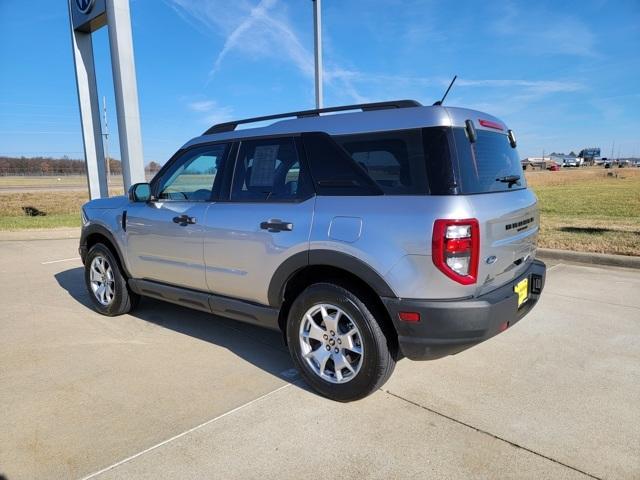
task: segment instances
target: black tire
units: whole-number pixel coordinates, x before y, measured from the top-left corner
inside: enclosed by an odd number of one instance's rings
[[[374,315],[361,298],[348,289],[332,283],[317,283],[306,288],[294,301],[289,311],[286,332],[290,353],[298,369],[308,384],[321,395],[336,401],[347,402],[364,398],[378,389],[387,381],[394,369],[395,361],[387,339]],[[345,383],[333,383],[320,377],[304,359],[299,334],[305,313],[310,309],[321,304],[333,304],[347,314],[353,324],[358,328],[363,349],[362,362],[360,368],[355,375]]]
[[[140,297],[129,289],[126,277],[124,276],[118,260],[107,246],[101,243],[96,243],[88,252],[85,262],[85,284],[92,302],[96,311],[107,316],[115,316],[125,314],[129,312],[135,308],[139,302]],[[101,257],[106,260],[107,264],[113,273],[113,299],[106,305],[99,301],[91,286],[91,267],[93,262],[96,257]]]

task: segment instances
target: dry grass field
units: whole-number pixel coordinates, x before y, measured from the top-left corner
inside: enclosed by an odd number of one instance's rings
[[[640,255],[640,168],[606,169],[595,168],[567,169],[555,172],[545,171],[526,171],[528,184],[537,194],[540,202],[541,216],[540,246],[591,252]],[[0,193],[0,230],[12,230],[30,228],[46,228],[66,226],[79,226],[79,207],[89,198],[83,191],[43,191],[20,193]],[[11,179],[0,179],[0,186],[59,184],[55,177],[22,177],[16,182]],[[47,214],[44,216],[26,216],[23,207],[33,207]],[[74,177],[62,177],[61,182],[83,185],[84,178]],[[122,194],[122,186],[111,185],[113,194]]]
[[[541,229],[539,246],[543,247],[602,253],[633,255],[640,255],[640,168],[607,169],[595,168],[565,169],[557,172],[545,171],[527,172],[526,176],[530,187],[534,190],[539,199],[541,214]]]
[[[80,191],[39,191],[37,192],[13,193],[0,193],[0,230],[13,230],[39,228],[70,227],[80,225],[80,206],[88,200],[88,193]],[[34,208],[47,215],[30,216],[25,213],[24,209],[29,207]],[[123,193],[122,187],[111,188],[114,195],[119,195]]]

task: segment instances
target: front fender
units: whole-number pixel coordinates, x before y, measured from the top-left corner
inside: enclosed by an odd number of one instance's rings
[[[123,271],[128,278],[132,278],[127,265],[123,247],[111,230],[101,223],[90,223],[82,227],[80,239],[79,253],[84,265],[86,256],[90,247],[94,242],[95,236],[100,236],[105,238],[110,243],[113,248],[114,252],[117,256]]]

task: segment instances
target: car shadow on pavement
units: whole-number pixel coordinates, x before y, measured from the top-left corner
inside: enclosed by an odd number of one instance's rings
[[[246,361],[271,374],[307,390],[306,386],[297,381],[299,376],[292,363],[280,332],[270,330],[207,313],[194,310],[158,300],[143,297],[139,305],[129,316],[214,344],[227,349]],[[84,284],[84,268],[78,267],[54,274],[56,281],[74,300],[93,311],[93,305]]]

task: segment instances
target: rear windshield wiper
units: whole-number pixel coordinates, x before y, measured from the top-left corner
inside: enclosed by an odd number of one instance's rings
[[[509,176],[505,176],[497,178],[496,181],[507,183],[509,188],[514,184],[518,184],[519,185],[520,176],[518,175],[507,175]]]

